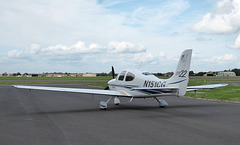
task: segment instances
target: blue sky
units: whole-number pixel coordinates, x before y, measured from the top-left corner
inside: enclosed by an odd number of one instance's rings
[[[8,1],[0,1],[0,66],[1,64],[0,73],[7,72],[30,72],[106,72],[110,72],[112,64],[118,73],[125,68],[130,68],[137,69],[142,62],[141,69],[148,70],[151,72],[167,72],[175,70],[180,55],[182,51],[189,48],[193,49],[193,54],[191,68],[194,72],[205,71],[216,71],[228,69],[239,68],[240,64],[239,58],[240,50],[240,0],[204,0],[200,1],[192,0],[169,0],[164,1],[150,0],[59,0],[44,1],[38,0],[33,1],[29,0],[10,0]]]

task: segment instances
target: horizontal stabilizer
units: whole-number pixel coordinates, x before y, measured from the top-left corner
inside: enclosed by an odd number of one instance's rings
[[[227,86],[229,84],[210,84],[212,85],[207,85],[193,86],[189,86],[187,87],[187,91],[192,91],[202,89],[214,89],[215,88]]]

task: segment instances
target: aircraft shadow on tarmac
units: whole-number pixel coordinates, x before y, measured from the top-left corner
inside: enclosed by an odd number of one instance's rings
[[[190,108],[188,109],[197,108],[210,108],[221,105],[219,104],[201,104],[187,105],[189,104],[183,105],[177,105],[169,106],[165,108],[160,108],[157,106],[146,106],[132,105],[128,105],[120,104],[122,105],[114,106],[108,106],[110,107],[106,110],[101,110],[97,108],[76,109],[63,110],[49,111],[42,111],[31,113],[32,114],[36,114],[34,115],[41,114],[56,114],[81,113],[100,113],[105,112],[122,111],[151,111],[156,112],[156,111],[164,113],[165,112],[176,112],[177,114],[176,110],[183,108]]]

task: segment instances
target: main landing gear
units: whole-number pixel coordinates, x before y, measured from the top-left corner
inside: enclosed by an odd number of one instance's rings
[[[114,97],[109,98],[107,101],[101,101],[100,104],[100,109],[103,110],[107,109],[107,106],[108,102]],[[117,97],[114,98],[114,103],[115,105],[119,105],[120,103],[120,99]]]
[[[168,104],[165,100],[156,98],[157,97],[154,97],[155,101],[156,99],[159,104],[159,107],[163,108],[167,106],[168,106]]]
[[[168,106],[168,104],[165,100],[156,98],[157,97],[154,97],[155,101],[156,99],[159,104],[159,107],[163,108],[167,106]],[[103,110],[107,109],[107,105],[108,103],[113,97],[111,97],[106,101],[101,101],[100,104],[100,109]],[[114,99],[115,100],[113,100],[115,105],[119,105],[120,103],[120,99],[118,97],[114,97]]]

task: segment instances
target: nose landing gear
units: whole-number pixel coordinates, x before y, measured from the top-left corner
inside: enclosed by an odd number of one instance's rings
[[[163,108],[167,106],[168,106],[168,104],[165,100],[161,99],[157,99],[156,97],[153,99],[157,100],[158,104],[159,102],[159,107]]]

